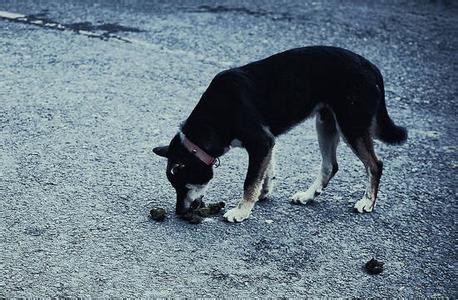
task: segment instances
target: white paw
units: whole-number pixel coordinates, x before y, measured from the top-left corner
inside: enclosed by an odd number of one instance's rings
[[[293,203],[300,204],[305,204],[310,201],[312,200],[320,194],[321,192],[314,189],[310,189],[305,192],[298,192],[293,195],[291,199]]]
[[[355,203],[354,207],[359,213],[370,212],[374,209],[375,205],[373,201],[365,196],[363,198]]]
[[[247,201],[243,201],[237,205],[238,206],[229,210],[224,214],[224,217],[227,221],[232,222],[241,222],[249,217],[251,213],[251,211],[254,205],[254,203],[246,202]]]

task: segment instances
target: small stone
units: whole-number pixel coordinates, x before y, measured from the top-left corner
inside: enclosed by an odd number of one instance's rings
[[[371,274],[379,274],[383,272],[383,270],[384,262],[378,261],[374,258],[373,258],[365,264],[365,268],[368,273]]]
[[[152,208],[150,212],[151,218],[156,221],[161,222],[165,219],[166,213],[165,209],[161,208]]]

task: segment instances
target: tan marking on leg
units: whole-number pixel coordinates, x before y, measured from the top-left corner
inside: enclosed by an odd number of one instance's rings
[[[269,165],[272,158],[272,149],[267,155],[263,161],[260,168],[260,173],[259,171],[258,177],[255,181],[250,187],[249,185],[245,191],[244,189],[244,201],[255,202],[258,200],[261,193],[261,188],[263,183],[263,179],[264,179],[266,175],[266,171]]]
[[[379,184],[381,176],[382,168],[382,164],[377,158],[373,147],[373,143],[370,137],[367,136],[356,141],[353,149],[355,153],[365,165],[368,181],[366,190],[364,195],[362,199],[355,203],[355,208],[359,213],[367,212],[371,212],[375,207],[377,196]]]
[[[272,151],[269,151],[261,165],[260,171],[257,178],[252,185],[248,186],[244,191],[243,199],[239,203],[235,208],[231,209],[224,214],[224,217],[230,222],[240,222],[246,219],[250,216],[252,210],[261,193],[261,189],[266,170],[272,156]]]

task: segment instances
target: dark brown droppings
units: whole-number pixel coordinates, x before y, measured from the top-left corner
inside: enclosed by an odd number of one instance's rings
[[[202,198],[201,198],[194,200],[191,204],[191,210],[195,210],[205,207],[205,203],[202,200]]]
[[[225,207],[225,203],[221,201],[221,202],[216,203],[212,203],[208,205],[208,208],[210,212],[210,214],[217,214]]]
[[[166,217],[166,213],[165,209],[161,208],[153,208],[152,210],[151,208],[150,214],[151,218],[156,221],[162,222],[165,218]]]
[[[186,221],[190,221],[192,218],[194,214],[192,213],[194,212],[189,211],[191,212],[188,212],[185,214],[179,217],[182,219]]]
[[[225,207],[225,202],[211,203],[207,205],[201,200],[203,199],[198,199],[192,202],[190,211],[179,217],[182,219],[192,224],[198,224],[202,222],[203,218],[207,218],[217,214]]]
[[[196,214],[195,213],[189,221],[189,223],[194,224],[200,224],[202,222],[203,218]]]
[[[371,274],[379,274],[383,272],[383,270],[384,262],[378,261],[374,258],[373,258],[365,264],[365,268],[368,273]]]
[[[201,208],[197,210],[196,209],[196,214],[197,214],[201,217],[206,218],[204,217],[209,217],[212,213],[210,207],[205,207]]]

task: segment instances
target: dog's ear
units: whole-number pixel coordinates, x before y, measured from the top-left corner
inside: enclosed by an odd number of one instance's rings
[[[153,150],[153,152],[157,155],[162,157],[166,157],[167,159],[168,155],[169,146],[162,146],[160,147],[155,147]]]

